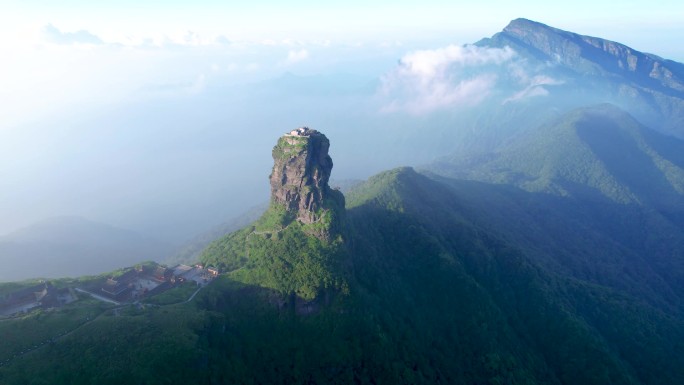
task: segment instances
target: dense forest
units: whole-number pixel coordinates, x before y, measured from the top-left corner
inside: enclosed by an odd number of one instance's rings
[[[655,261],[642,261],[646,273],[640,280],[626,271],[636,250],[626,240],[612,239],[612,250],[596,248],[595,264],[582,263],[583,258],[591,258],[592,241],[569,250],[565,237],[582,237],[603,227],[601,223],[588,223],[577,229],[577,216],[560,221],[569,209],[558,202],[542,207],[558,225],[546,228],[543,215],[530,214],[520,225],[543,233],[534,236],[547,242],[534,248],[501,229],[495,213],[501,206],[481,211],[474,200],[502,193],[496,186],[439,181],[405,168],[379,174],[348,193],[343,243],[327,243],[303,233],[299,224],[270,237],[252,235],[257,228],[276,224],[270,211],[255,225],[221,239],[207,249],[204,259],[218,261],[216,249],[227,250],[223,268],[232,272],[213,282],[188,303],[126,307],[115,312],[92,302],[54,312],[32,314],[25,320],[0,321],[3,336],[25,332],[48,334],[55,323],[75,322],[84,310],[100,317],[71,333],[0,368],[0,380],[6,384],[233,383],[356,383],[623,384],[676,384],[684,380],[681,350],[684,333],[680,301],[683,288],[674,271],[659,268]],[[520,191],[507,197],[513,215],[524,205],[531,205],[529,193]],[[611,229],[593,235],[603,244]],[[240,251],[244,246],[260,250],[253,254]],[[568,261],[570,252],[577,253],[577,261]],[[229,255],[244,255],[242,261]]]

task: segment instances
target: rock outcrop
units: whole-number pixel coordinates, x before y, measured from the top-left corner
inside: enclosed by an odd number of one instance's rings
[[[272,152],[274,160],[273,170],[270,177],[272,204],[281,205],[297,220],[304,224],[320,223],[316,228],[315,235],[321,238],[329,238],[337,229],[340,215],[344,210],[344,198],[340,191],[331,189],[328,184],[333,164],[332,160],[328,153],[330,143],[325,135],[306,126],[287,133],[281,137]]]

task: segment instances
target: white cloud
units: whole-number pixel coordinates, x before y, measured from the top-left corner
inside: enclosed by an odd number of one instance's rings
[[[298,50],[289,50],[287,58],[285,63],[292,64],[303,61],[309,58],[309,52],[305,49],[302,49]]]
[[[480,47],[471,45],[461,46],[450,45],[444,48],[411,52],[402,57],[397,68],[383,77],[380,93],[384,106],[380,109],[385,112],[407,112],[413,114],[423,114],[442,109],[473,106],[481,103],[484,99],[497,95],[504,104],[549,94],[548,87],[565,83],[543,73],[549,68],[545,66],[531,67],[525,58],[519,56],[509,47],[500,48]]]
[[[76,32],[62,32],[52,24],[48,24],[43,28],[42,32],[45,38],[50,42],[57,44],[67,45],[76,44],[83,44],[100,45],[104,43],[99,37],[85,30],[80,30]]]
[[[406,111],[413,114],[424,114],[435,110],[462,105],[467,106],[479,104],[482,100],[490,94],[491,90],[495,85],[497,79],[496,75],[491,74],[487,74],[460,81],[454,85],[448,82],[431,82],[421,89],[417,89],[415,97],[403,100],[398,98],[393,100],[382,108],[382,112],[391,112]]]
[[[530,78],[525,72],[524,74],[520,77],[521,81],[525,87],[510,97],[504,100],[503,104],[537,96],[546,96],[550,93],[544,86],[560,85],[565,82],[558,80],[546,75],[537,75]]]
[[[198,46],[206,44],[206,43],[198,33],[191,31],[187,31],[187,32],[183,37],[180,43],[183,45]],[[211,42],[215,42],[215,38]]]
[[[387,112],[404,111],[414,114],[421,114],[450,107],[476,105],[491,93],[497,82],[497,72],[486,70],[492,66],[497,66],[510,61],[516,56],[515,52],[508,47],[502,48],[484,48],[470,45],[466,46],[451,45],[441,49],[415,51],[404,56],[400,61],[398,68],[382,78],[381,96],[390,100],[382,109]]]
[[[233,42],[223,35],[203,34],[188,30],[171,33],[157,33],[149,35],[142,35],[116,34],[111,36],[107,36],[106,43],[101,37],[86,30],[79,30],[75,32],[63,32],[52,24],[46,24],[40,31],[44,40],[51,43],[61,45],[109,45],[122,47],[145,48],[166,48],[189,47],[222,46],[230,46]]]
[[[286,38],[281,41],[281,44],[287,46],[300,46],[305,44],[303,41],[290,38]]]
[[[509,60],[516,54],[509,46],[502,49],[496,48],[483,48],[471,45],[462,46],[450,45],[449,47],[433,50],[423,50],[410,53],[401,59],[402,71],[424,77],[432,77],[443,74],[449,67],[454,66],[469,67],[490,64],[500,64]]]

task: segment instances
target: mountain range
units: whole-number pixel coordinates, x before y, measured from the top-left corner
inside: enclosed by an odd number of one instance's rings
[[[615,202],[641,204],[665,208],[680,208],[684,190],[684,144],[681,140],[663,135],[644,126],[627,113],[612,105],[603,104],[574,110],[550,122],[518,136],[494,151],[469,157],[456,155],[435,163],[432,170],[460,178],[514,185],[530,191],[542,191],[564,196],[581,196],[587,199],[608,199]]]
[[[431,143],[443,153],[449,152],[448,144],[453,154],[476,154],[489,151],[528,131],[534,129],[578,108],[608,103],[628,112],[643,125],[666,135],[682,138],[684,123],[684,65],[607,40],[560,30],[526,19],[516,19],[497,34],[479,41],[474,45],[484,50],[507,49],[513,53],[512,58],[498,66],[487,66],[456,77],[456,81],[465,80],[477,75],[493,76],[497,81],[497,88],[480,103],[464,111],[444,112],[440,122],[429,122],[434,126],[432,136],[445,144]]]
[[[328,148],[335,145],[323,133],[304,127],[283,134],[272,149],[271,203],[258,219],[238,230],[218,237],[199,253],[198,262],[222,271],[218,279],[172,305],[134,304],[110,307],[88,298],[52,312],[38,312],[0,322],[0,338],[19,342],[0,349],[0,382],[9,384],[232,383],[353,383],[580,384],[684,384],[684,161],[682,135],[682,65],[608,41],[559,30],[520,18],[476,46],[514,50],[514,61],[498,75],[504,82],[493,98],[468,110],[442,114],[447,124],[425,128],[415,146],[439,143],[446,156],[421,168],[401,167],[380,173],[342,193],[328,184],[334,166]],[[37,337],[68,329],[46,345],[23,355]]]

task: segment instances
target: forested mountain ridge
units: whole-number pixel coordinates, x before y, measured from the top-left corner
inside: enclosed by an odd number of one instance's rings
[[[629,277],[613,273],[631,265],[633,256],[644,251],[628,252],[630,244],[611,239],[618,252],[606,255],[603,248],[592,254],[590,240],[584,249],[573,249],[570,242],[562,244],[564,226],[570,229],[586,219],[568,218],[565,223],[562,216],[578,208],[561,206],[557,203],[537,206],[529,194],[522,192],[511,196],[508,202],[497,205],[484,200],[496,194],[496,186],[478,185],[449,186],[429,179],[409,169],[399,169],[377,175],[348,195],[350,224],[356,230],[355,275],[363,287],[376,287],[382,298],[398,297],[415,301],[420,314],[430,314],[423,306],[438,307],[443,317],[449,317],[451,305],[474,318],[485,308],[491,305],[488,326],[500,313],[505,320],[494,324],[501,355],[506,349],[506,330],[521,339],[511,343],[544,363],[527,364],[549,377],[537,377],[536,382],[586,383],[651,382],[655,365],[652,354],[661,355],[654,350],[641,356],[631,348],[650,340],[666,350],[675,351],[679,343],[667,340],[672,336],[682,336],[682,286],[676,277],[669,277],[670,290],[660,286],[664,279],[649,272],[659,262],[648,259]],[[518,211],[506,212],[507,208],[516,204],[541,211],[535,219],[521,223],[527,230],[519,228],[516,234],[501,232],[508,227],[515,227]],[[666,363],[669,373],[665,383],[682,376],[675,362]],[[383,273],[385,281],[362,280],[374,267]],[[530,247],[524,243],[524,237],[535,231],[546,232]],[[583,258],[595,259],[580,268],[568,268],[566,258],[581,263]],[[495,210],[508,221],[496,227],[490,217]],[[442,309],[436,302],[452,296],[455,303]],[[546,208],[556,212],[548,222],[542,221]],[[485,214],[472,205],[473,201],[490,208]],[[637,321],[639,314],[650,314],[648,322]],[[470,300],[480,304],[479,308],[468,310]],[[639,365],[642,358],[650,361],[648,369]],[[661,332],[642,334],[656,325]],[[404,287],[389,278],[394,275],[398,276]],[[581,363],[572,358],[594,356]],[[471,330],[472,334],[486,335],[490,332]],[[545,250],[546,254],[535,254],[535,248]],[[520,351],[510,354],[520,361]],[[451,284],[439,285],[441,277]],[[556,221],[558,227],[543,227]],[[603,226],[589,222],[582,226]],[[477,285],[466,289],[468,281]],[[409,291],[399,294],[400,286]],[[643,281],[652,281],[650,289]],[[513,367],[526,366],[519,361]],[[676,257],[681,271],[681,257]],[[452,290],[465,290],[456,295]],[[583,256],[573,256],[579,250]],[[420,297],[433,290],[431,295]]]
[[[448,176],[489,182],[515,185],[530,191],[541,191],[564,196],[580,196],[586,199],[607,199],[622,203],[634,203],[670,209],[684,207],[684,141],[657,133],[645,127],[623,110],[608,104],[602,104],[573,110],[548,123],[520,135],[495,151],[474,156],[461,157],[457,154],[434,164],[432,170]]]

